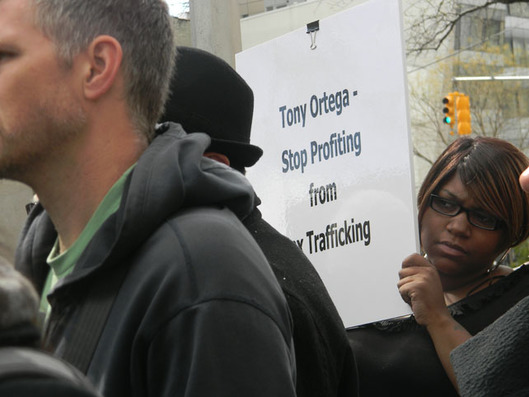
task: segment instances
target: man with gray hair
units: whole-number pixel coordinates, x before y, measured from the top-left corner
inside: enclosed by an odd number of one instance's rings
[[[290,313],[280,289],[263,254],[239,220],[253,210],[254,193],[246,179],[228,168],[201,156],[210,141],[206,135],[186,136],[179,125],[168,124],[155,131],[155,123],[163,109],[174,60],[174,45],[166,3],[161,0],[0,0],[0,177],[26,182],[40,199],[29,215],[16,254],[16,266],[33,281],[42,297],[40,307],[46,326],[46,343],[55,353],[83,370],[104,396],[293,396],[295,374]]]

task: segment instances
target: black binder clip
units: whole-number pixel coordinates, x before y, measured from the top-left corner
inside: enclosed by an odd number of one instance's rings
[[[311,44],[310,49],[313,50],[317,48],[316,41],[316,34],[319,29],[319,20],[315,21],[307,24],[307,34],[310,34],[311,40]]]

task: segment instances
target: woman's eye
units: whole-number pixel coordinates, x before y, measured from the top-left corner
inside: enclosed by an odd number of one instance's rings
[[[489,223],[494,221],[495,219],[495,218],[487,214],[476,212],[474,212],[473,215],[475,219],[483,223]]]
[[[449,201],[441,199],[440,198],[439,203],[444,209],[454,209],[458,207],[458,206],[456,203]]]

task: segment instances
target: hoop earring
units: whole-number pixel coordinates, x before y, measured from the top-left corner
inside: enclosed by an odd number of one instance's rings
[[[493,264],[492,265],[488,270],[487,268],[487,273],[489,274],[495,271],[501,264],[505,259],[509,253],[511,249],[512,248],[508,248],[503,254],[500,258],[498,261],[498,259],[494,260]]]

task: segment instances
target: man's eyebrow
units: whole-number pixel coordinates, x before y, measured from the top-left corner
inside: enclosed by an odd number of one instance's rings
[[[1,38],[0,39],[0,51],[7,52],[17,52],[19,51],[19,47],[15,45],[4,42],[3,42]]]
[[[14,39],[18,36],[14,33],[9,33],[2,34],[0,31],[0,50],[8,52],[15,52],[19,50],[20,46],[16,44],[15,45]]]

